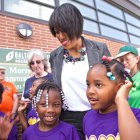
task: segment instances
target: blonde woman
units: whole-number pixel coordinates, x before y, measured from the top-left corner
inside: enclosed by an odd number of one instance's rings
[[[28,98],[29,98],[29,90],[31,87],[34,81],[41,77],[49,81],[52,81],[52,74],[47,71],[48,69],[48,63],[47,58],[43,51],[38,49],[34,49],[30,51],[27,56],[29,69],[32,71],[33,75],[25,81],[25,86],[23,96],[25,99]],[[31,110],[31,106],[29,106],[29,110],[28,108],[27,113]]]

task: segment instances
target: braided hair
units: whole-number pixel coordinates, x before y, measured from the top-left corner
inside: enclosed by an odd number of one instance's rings
[[[130,75],[125,69],[125,67],[122,63],[115,59],[111,59],[110,57],[103,56],[102,58],[102,62],[105,66],[107,70],[107,76],[108,76],[110,80],[115,80],[115,78],[119,78],[120,79],[124,81],[124,79],[125,81],[127,77],[133,84],[133,81]],[[109,75],[108,72],[112,73]],[[113,76],[114,78],[112,78]]]
[[[65,96],[63,92],[59,87],[59,86],[51,82],[47,82],[49,81],[45,82],[44,82],[37,87],[35,91],[35,96],[33,98],[33,105],[35,109],[36,107],[36,105],[39,101],[44,90],[47,90],[46,101],[46,107],[48,107],[48,94],[51,89],[53,89],[59,92],[61,96],[63,106],[64,110],[67,110],[68,109],[67,102]]]

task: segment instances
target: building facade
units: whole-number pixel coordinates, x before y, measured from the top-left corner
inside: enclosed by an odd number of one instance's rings
[[[116,55],[117,51],[118,51],[119,47],[125,44],[130,44],[139,47],[140,41],[140,5],[138,0],[86,0],[88,1],[80,0],[0,0],[0,42],[0,48],[11,48],[25,50],[29,50],[32,48],[40,48],[47,52],[49,52],[56,48],[60,44],[50,33],[48,26],[48,21],[51,14],[54,8],[59,5],[66,2],[72,3],[78,7],[84,17],[84,30],[83,34],[88,38],[94,40],[103,42],[107,44],[112,55]],[[17,34],[17,26],[21,23],[25,23],[29,24],[32,28],[33,32],[32,36],[28,39],[22,38]]]
[[[83,36],[92,40],[100,42],[106,43],[113,57],[116,55],[120,47],[127,44],[135,46],[139,51],[140,47],[140,0],[0,0],[0,58],[1,56],[0,65],[6,66],[7,70],[8,80],[16,84],[17,87],[22,94],[25,79],[28,77],[29,72],[27,71],[26,60],[26,54],[29,50],[35,48],[42,49],[48,54],[48,58],[50,52],[60,45],[56,38],[52,36],[49,30],[48,23],[49,18],[55,7],[67,2],[71,3],[78,7],[82,14],[84,18],[84,27]],[[29,26],[29,31],[23,30],[20,32],[24,35],[20,35],[18,31],[18,27],[23,23]],[[15,77],[13,76],[15,73]]]

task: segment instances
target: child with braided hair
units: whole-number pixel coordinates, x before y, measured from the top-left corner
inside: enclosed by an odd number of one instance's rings
[[[115,140],[139,140],[140,138],[140,110],[138,109],[130,108],[130,107],[127,100],[128,98],[129,91],[133,85],[133,81],[130,76],[125,69],[124,65],[116,60],[108,58],[104,56],[102,59],[103,63],[97,64],[96,64],[88,71],[87,76],[87,92],[86,90],[87,97],[91,105],[92,109],[86,113],[83,123],[83,128],[86,140],[110,140],[108,139]],[[130,80],[126,80],[127,77]]]
[[[39,78],[35,80],[32,85],[30,89],[29,90],[29,98],[31,102],[32,100],[32,108],[28,113],[26,117],[25,112],[27,109],[28,105],[30,105],[30,102],[25,100],[21,100],[19,103],[20,106],[18,108],[18,113],[21,124],[24,130],[29,126],[35,124],[37,122],[38,122],[39,119],[36,113],[35,109],[33,105],[33,96],[34,98],[36,88],[42,83],[46,81],[48,81],[44,78]]]
[[[65,110],[69,107],[67,107],[67,103],[63,92],[62,91],[56,84],[48,82],[44,82],[38,86],[35,92],[35,96],[33,98],[34,107],[36,108],[36,112],[38,115],[40,119],[41,120],[37,123],[27,128],[24,132],[22,138],[22,140],[80,140],[79,137],[78,133],[75,127],[71,125],[66,123],[59,120],[59,117],[61,113],[62,105]]]

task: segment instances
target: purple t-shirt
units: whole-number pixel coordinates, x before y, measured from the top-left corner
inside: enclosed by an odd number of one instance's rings
[[[58,125],[52,129],[48,131],[40,131],[38,128],[38,123],[35,123],[37,124],[31,126],[26,129],[22,136],[22,140],[80,140],[77,132],[75,127],[71,125],[64,122],[60,121]]]
[[[29,112],[27,115],[27,119],[28,123],[29,126],[34,124],[38,122],[40,120],[35,110],[33,109],[30,111]]]
[[[87,112],[84,118],[83,123],[83,129],[86,139],[87,140],[99,140],[108,139],[121,140],[118,138],[120,138],[118,130],[118,118],[117,111],[112,112],[107,114],[99,114],[97,111],[91,110]],[[132,109],[133,112],[139,122],[140,122],[140,109]]]
[[[17,140],[17,127],[18,126],[14,125],[9,135],[8,134],[8,139],[6,140]],[[4,113],[0,112],[0,116],[3,117],[4,115]]]

